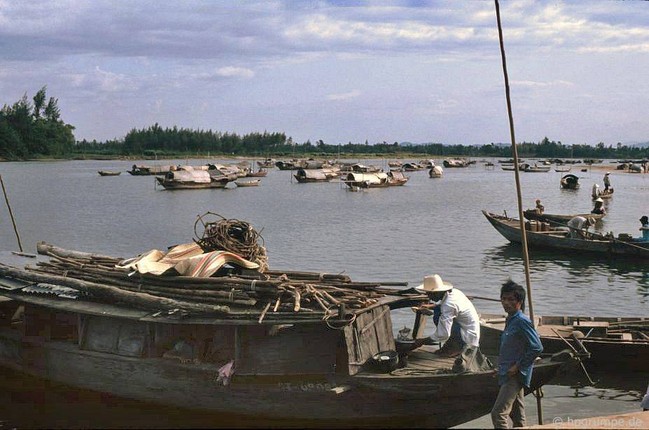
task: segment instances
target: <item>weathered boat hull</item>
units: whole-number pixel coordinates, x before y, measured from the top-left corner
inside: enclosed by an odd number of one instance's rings
[[[645,259],[649,259],[649,242],[626,242],[614,239],[594,239],[590,240],[552,235],[547,232],[539,232],[527,231],[527,243],[530,248],[551,248],[566,251],[574,255],[582,252],[606,255],[619,255],[635,257]],[[518,224],[518,220],[513,219],[489,213],[483,210],[483,213],[487,219],[498,232],[509,241],[515,243],[521,243],[521,233]]]
[[[3,330],[0,334],[0,365],[34,376],[77,388],[109,393],[116,396],[194,410],[205,410],[258,418],[316,422],[320,425],[386,427],[430,426],[445,428],[466,422],[488,413],[498,393],[498,387],[492,371],[481,374],[424,376],[419,377],[370,374],[352,377],[314,376],[303,378],[259,375],[235,377],[228,386],[217,384],[218,368],[210,365],[188,364],[162,359],[141,359],[81,350],[63,342],[31,343],[9,336]],[[534,384],[542,385],[556,375],[563,364],[549,362],[535,367]],[[344,387],[339,394],[333,389],[337,387]]]
[[[160,177],[156,177],[157,183],[167,190],[197,189],[224,188],[230,180],[221,182],[213,181],[206,183],[185,182],[175,181],[168,181]]]
[[[590,358],[584,361],[587,368],[599,371],[613,370],[619,372],[646,372],[649,361],[649,340],[625,340],[608,338],[590,334],[580,340],[590,354]],[[541,335],[544,352],[553,353],[563,350],[567,347],[566,342],[552,332],[550,328],[555,328],[559,332],[569,328],[568,332],[563,332],[562,337],[572,345],[576,350],[580,350],[579,344],[570,336],[569,331],[574,328],[571,322],[576,321],[584,322],[583,334],[588,334],[589,330],[588,321],[598,323],[610,321],[614,324],[625,321],[643,321],[645,327],[649,328],[649,319],[644,318],[568,317],[541,317],[541,322],[537,328]],[[487,354],[499,354],[500,337],[504,328],[504,316],[490,315],[481,315],[481,335],[480,342],[481,350]],[[561,320],[566,321],[562,325]]]
[[[254,179],[256,180],[249,180],[235,181],[235,183],[237,186],[238,187],[248,187],[259,186],[260,182],[262,182],[258,179]]]

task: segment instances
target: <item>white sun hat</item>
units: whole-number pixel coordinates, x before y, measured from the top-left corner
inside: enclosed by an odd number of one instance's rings
[[[453,284],[443,281],[442,278],[437,274],[432,275],[424,276],[424,282],[415,288],[418,291],[426,293],[433,292],[442,292],[447,291],[453,288]]]

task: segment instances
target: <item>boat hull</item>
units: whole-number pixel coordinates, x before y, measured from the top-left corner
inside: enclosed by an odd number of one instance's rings
[[[366,374],[355,376],[315,375],[305,377],[293,376],[235,375],[229,385],[223,386],[217,382],[218,366],[204,364],[186,363],[165,359],[143,359],[90,351],[79,350],[76,345],[62,342],[29,343],[3,331],[0,334],[0,366],[75,388],[107,393],[115,396],[182,408],[239,415],[251,418],[285,420],[315,423],[330,426],[390,427],[429,426],[444,428],[466,422],[488,413],[498,393],[498,385],[491,371],[480,374],[427,376]],[[558,373],[565,363],[548,362],[535,368],[535,383],[542,385]]]
[[[646,372],[649,355],[649,341],[629,341],[610,339],[590,335],[580,340],[591,356],[583,362],[587,368],[596,371],[605,371]],[[496,323],[489,322],[491,316],[483,316],[481,323],[481,335],[480,342],[481,350],[486,354],[499,354],[500,337],[504,328],[504,316]],[[554,353],[563,350],[568,346],[560,337],[541,334],[541,339],[545,353]],[[578,343],[564,332],[563,336],[576,350],[580,350]],[[538,326],[539,331],[551,331],[549,323],[545,329],[543,325]],[[557,329],[573,328],[572,325],[566,326],[556,325]],[[601,321],[603,318],[589,318],[591,319]],[[586,328],[581,330],[586,333],[590,330]],[[590,319],[581,317],[582,322]],[[613,321],[614,317],[609,319]],[[649,321],[645,320],[645,324]]]
[[[556,249],[566,251],[573,255],[578,255],[583,252],[592,254],[629,256],[644,259],[649,259],[649,242],[635,242],[631,243],[613,239],[608,240],[602,239],[597,239],[587,240],[578,238],[562,237],[542,232],[526,231],[527,243],[530,248],[543,248]],[[521,232],[518,226],[518,220],[503,217],[482,211],[486,218],[501,235],[511,242],[516,243],[521,243]]]

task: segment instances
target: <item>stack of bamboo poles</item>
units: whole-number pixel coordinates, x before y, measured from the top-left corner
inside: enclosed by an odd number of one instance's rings
[[[387,291],[382,286],[406,285],[403,283],[376,283],[354,282],[346,275],[309,272],[269,271],[248,275],[195,278],[183,276],[161,276],[139,273],[115,267],[122,259],[102,255],[66,250],[42,242],[37,245],[38,253],[50,256],[49,261],[38,263],[23,270],[0,266],[0,274],[36,283],[47,283],[74,288],[90,299],[151,310],[189,314],[212,314],[223,318],[269,320],[287,320],[342,319],[341,309],[357,310],[372,306]]]

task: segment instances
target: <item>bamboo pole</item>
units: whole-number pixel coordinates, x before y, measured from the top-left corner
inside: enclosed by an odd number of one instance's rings
[[[4,196],[4,197],[8,210],[12,223],[13,227],[17,240],[20,252],[23,252],[23,249],[18,231],[15,221],[14,215],[10,205],[2,176],[0,174],[0,184],[2,188]]]
[[[522,201],[520,178],[518,166],[519,162],[516,144],[515,133],[508,75],[501,20],[499,4],[499,0],[494,0],[496,14],[503,73],[507,106],[510,134],[514,164],[514,171],[516,186],[519,217],[525,276],[529,308],[529,315],[533,325],[536,329],[533,308],[532,293],[529,263],[529,258]],[[542,394],[540,389],[537,389],[535,395],[537,401],[538,423],[543,425],[543,415],[541,401]]]

